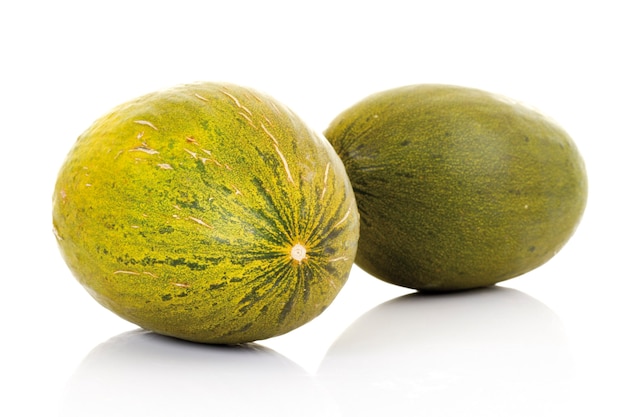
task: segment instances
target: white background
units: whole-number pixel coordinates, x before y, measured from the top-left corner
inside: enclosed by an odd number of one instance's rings
[[[5,415],[113,416],[286,415],[360,416],[369,414],[441,416],[540,416],[567,415],[624,416],[625,343],[623,338],[626,315],[624,257],[625,108],[624,12],[619,1],[378,1],[158,1],[24,1],[0,5],[0,168],[2,264],[0,301],[2,334],[0,414]],[[588,207],[577,233],[557,256],[541,268],[488,290],[438,297],[402,296],[412,292],[380,282],[355,268],[346,286],[328,310],[312,322],[284,336],[260,342],[252,349],[225,349],[181,343],[144,333],[98,305],[76,282],[63,263],[51,231],[51,195],[57,171],[76,137],[96,119],[117,104],[154,90],[200,80],[233,82],[265,91],[290,107],[315,130],[322,131],[341,110],[372,93],[401,85],[432,82],[464,85],[503,94],[530,104],[559,122],[573,137],[587,163],[590,187]]]

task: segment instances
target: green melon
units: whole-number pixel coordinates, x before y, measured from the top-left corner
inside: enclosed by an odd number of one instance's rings
[[[361,216],[361,233],[356,263],[366,271],[387,282],[423,291],[450,291],[486,286],[523,274],[545,263],[558,252],[574,232],[584,211],[587,194],[587,180],[583,161],[572,139],[557,125],[537,112],[510,100],[480,90],[446,85],[413,85],[381,92],[368,97],[343,112],[330,125],[325,134],[343,160],[352,183]]]
[[[53,226],[63,257],[77,279],[97,301],[123,318],[155,332],[197,342],[232,344],[264,339],[290,331],[319,315],[331,302],[346,281],[356,253],[359,222],[354,196],[342,162],[326,139],[310,131],[296,115],[270,97],[253,90],[229,84],[201,83],[180,86],[151,94],[119,106],[93,124],[77,140],[60,171],[53,197]]]

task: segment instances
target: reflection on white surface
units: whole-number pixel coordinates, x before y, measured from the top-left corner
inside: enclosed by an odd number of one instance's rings
[[[558,317],[543,304],[516,290],[499,287],[444,295],[426,295],[412,294],[389,301],[371,310],[351,325],[329,350],[319,369],[317,377],[333,396],[343,415],[361,415],[366,412],[372,415],[385,415],[394,410],[404,411],[403,415],[444,416],[531,416],[558,415],[566,407],[570,364],[567,341]]]
[[[406,416],[556,416],[570,410],[568,394],[571,366],[567,340],[559,318],[543,304],[516,290],[500,287],[492,288],[442,295],[409,294],[381,304],[357,319],[331,346],[315,375],[310,375],[299,366],[272,350],[256,344],[228,347],[194,344],[139,330],[121,334],[98,346],[89,353],[69,382],[61,417],[148,416],[252,415],[261,416],[342,416],[389,415]]]
[[[254,344],[242,346],[225,347],[195,344],[161,336],[150,332],[138,330],[121,334],[98,346],[85,358],[69,382],[61,416],[93,417],[146,416],[154,417],[226,415],[239,416],[251,415],[276,416],[333,416],[333,407],[324,400],[329,398],[315,380],[297,365],[271,350]]]

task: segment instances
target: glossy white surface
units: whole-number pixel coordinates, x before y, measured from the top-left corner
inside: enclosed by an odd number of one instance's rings
[[[347,413],[357,403],[360,410],[384,413],[390,404],[400,409],[413,411],[418,415],[456,415],[472,413],[485,416],[535,415],[548,411],[557,412],[565,397],[567,382],[573,371],[570,354],[563,326],[558,317],[544,305],[521,292],[504,288],[491,288],[472,292],[437,296],[409,295],[393,299],[369,311],[349,327],[330,348],[320,367],[319,376],[337,396],[337,401]]]
[[[183,408],[190,415],[204,415],[206,407],[229,410],[234,414],[289,415],[298,409],[298,415],[309,416],[385,413],[389,408],[429,415],[455,415],[475,412],[481,415],[546,415],[559,412],[569,400],[569,383],[575,371],[565,332],[558,316],[538,301],[521,292],[506,288],[491,288],[473,292],[433,297],[411,294],[392,299],[369,311],[348,327],[331,346],[316,372],[310,373],[278,353],[258,345],[239,347],[203,346],[179,341],[138,330],[123,333],[99,345],[88,354],[69,381],[62,408],[64,416],[110,416],[140,414],[168,417]]]
[[[2,142],[0,166],[2,263],[0,312],[2,335],[0,414],[15,416],[197,416],[201,415],[330,416],[625,416],[623,396],[626,367],[624,334],[626,279],[623,264],[626,232],[624,194],[626,139],[624,129],[625,63],[621,53],[626,32],[619,3],[605,0],[592,3],[530,0],[519,6],[497,1],[385,2],[318,1],[305,5],[295,2],[108,1],[76,2],[4,2],[0,7],[0,105]],[[57,170],[76,137],[95,119],[121,102],[156,89],[198,80],[227,81],[251,86],[274,95],[320,132],[342,110],[372,92],[411,83],[440,82],[481,88],[531,104],[559,122],[575,140],[588,166],[590,188],[588,208],[576,235],[557,256],[541,268],[491,289],[428,297],[378,281],[356,268],[335,302],[320,317],[293,332],[246,347],[230,348],[195,345],[145,333],[99,306],[72,277],[60,257],[50,225],[51,196]]]

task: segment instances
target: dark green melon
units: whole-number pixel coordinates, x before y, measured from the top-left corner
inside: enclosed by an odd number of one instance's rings
[[[340,114],[330,125],[325,134],[343,160],[355,192],[361,217],[361,234],[356,263],[374,276],[391,283],[420,290],[439,291],[457,290],[490,285],[523,274],[545,263],[559,251],[576,229],[586,204],[587,182],[584,163],[572,139],[557,125],[537,112],[515,102],[480,90],[444,85],[415,85],[384,91],[366,98]]]
[[[210,343],[238,343],[262,339],[285,333],[315,318],[330,304],[346,281],[356,253],[359,222],[354,196],[342,162],[328,142],[308,129],[296,115],[270,97],[240,86],[199,82],[153,93],[119,106],[100,119],[79,137],[60,170],[53,199],[53,222],[60,249],[73,274],[100,303],[122,317],[149,330],[187,340]]]

